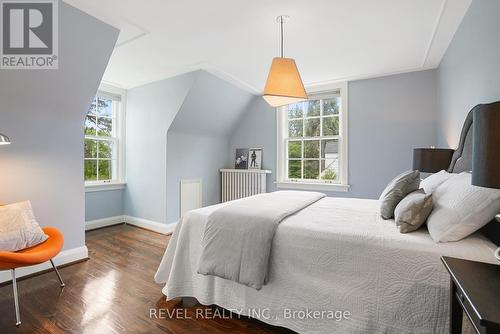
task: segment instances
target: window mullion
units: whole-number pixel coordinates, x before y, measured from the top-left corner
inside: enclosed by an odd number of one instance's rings
[[[96,143],[97,148],[96,149],[96,181],[99,181],[99,150],[99,140],[97,140]]]
[[[319,143],[319,177],[320,181],[322,179],[321,174],[321,167],[322,151],[322,138],[320,138]]]
[[[320,98],[319,102],[320,104],[320,137],[324,136],[323,135],[323,102]]]
[[[304,155],[305,143],[304,139],[306,135],[305,130],[306,132],[306,116],[305,103],[302,103],[302,120],[303,124],[302,131],[301,150],[301,180],[305,179],[304,178],[304,164],[305,166]]]
[[[304,178],[304,147],[305,143],[303,139],[301,142],[302,143],[301,148],[301,180],[305,179]]]

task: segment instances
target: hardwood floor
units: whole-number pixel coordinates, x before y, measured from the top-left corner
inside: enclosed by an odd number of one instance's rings
[[[229,313],[225,311],[225,317],[213,317],[195,318],[196,314],[221,314],[223,310],[214,306],[198,306],[187,308],[181,308],[179,300],[167,302],[161,292],[162,285],[154,283],[153,276],[164,252],[169,237],[126,225],[120,225],[87,232],[86,237],[90,260],[60,269],[66,284],[64,289],[60,289],[55,272],[50,272],[18,282],[22,325],[16,329],[13,299],[12,284],[0,288],[0,333],[200,333],[293,333],[286,329],[270,326],[257,320],[235,315],[227,320]],[[150,312],[167,315],[161,319],[150,317]],[[174,312],[178,315],[169,318],[168,314]]]

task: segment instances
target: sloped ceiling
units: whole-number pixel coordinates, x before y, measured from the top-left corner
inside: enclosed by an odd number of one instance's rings
[[[193,86],[192,86],[169,129],[169,131],[174,131],[204,135],[229,136],[237,123],[255,96],[250,93],[231,84],[203,70],[199,70]]]
[[[262,92],[271,59],[278,55],[279,31],[275,18],[279,15],[286,14],[291,16],[291,22],[286,25],[285,36],[285,55],[295,58],[306,85],[343,80],[365,78],[437,67],[472,0],[260,0],[246,1],[222,0],[205,1],[197,0],[152,0],[148,1],[126,0],[64,0],[69,3],[121,29],[120,37],[104,77],[104,81],[126,88],[132,87],[198,69],[206,69],[255,94]]]

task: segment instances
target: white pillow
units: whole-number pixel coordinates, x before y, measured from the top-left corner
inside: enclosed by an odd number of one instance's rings
[[[440,242],[457,241],[464,238],[473,233],[491,221],[500,210],[500,190],[496,189],[473,186],[471,183],[471,174],[467,172],[463,172],[449,179],[440,185],[433,193],[434,208],[427,221],[428,230],[432,238],[435,242]]]
[[[0,251],[16,251],[34,246],[43,242],[49,237],[44,233],[35,219],[30,202],[26,201],[0,207]]]
[[[457,175],[457,174],[448,173],[447,171],[443,170],[440,171],[429,176],[423,180],[422,180],[420,184],[420,188],[423,189],[426,194],[431,194],[443,183],[450,178]]]

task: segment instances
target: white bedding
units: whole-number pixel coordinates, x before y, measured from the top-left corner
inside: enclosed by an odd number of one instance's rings
[[[197,274],[198,263],[201,253],[201,243],[208,215],[225,203],[189,212],[178,224],[154,280],[160,283],[169,282],[162,290],[169,300],[178,297],[196,297],[201,304],[216,304],[244,315],[252,315],[267,323],[286,327],[301,333],[445,333],[448,329],[449,276],[440,261],[440,255],[446,255],[493,263],[495,246],[478,233],[458,242],[435,244],[425,228],[409,234],[400,234],[393,220],[383,220],[379,217],[378,200],[324,198],[282,221],[277,229],[272,246],[268,284],[258,291],[235,282],[216,277]],[[295,318],[290,318],[290,310],[303,311],[349,311],[351,319],[338,321],[330,317],[331,313],[323,313],[323,319],[318,319],[312,314],[295,313]]]
[[[288,191],[277,191],[248,197],[233,201],[215,211],[208,217],[205,231],[202,241],[202,249],[198,273],[205,275],[212,275],[231,280],[254,288],[258,290],[264,285],[268,272],[272,242],[278,225],[287,217],[301,210],[324,197],[324,194],[316,192]]]

